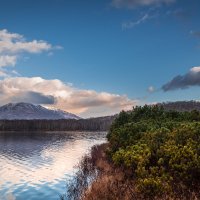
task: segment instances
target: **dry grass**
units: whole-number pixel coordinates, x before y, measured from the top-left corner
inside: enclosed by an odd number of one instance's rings
[[[73,181],[69,182],[67,186],[67,194],[60,199],[81,200],[149,200],[196,200],[200,199],[198,188],[194,191],[188,191],[187,188],[181,190],[175,183],[174,187],[174,192],[166,193],[161,196],[153,197],[145,196],[139,192],[135,186],[134,177],[130,177],[129,172],[121,168],[116,168],[109,160],[105,152],[109,144],[101,144],[103,145],[94,146],[91,150],[90,155],[86,155],[78,165],[78,170]]]

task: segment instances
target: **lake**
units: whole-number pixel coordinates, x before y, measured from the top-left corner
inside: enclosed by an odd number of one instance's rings
[[[59,199],[59,195],[65,193],[66,189],[66,181],[72,179],[75,171],[74,167],[79,161],[84,154],[88,152],[91,147],[96,144],[100,144],[106,141],[106,132],[30,132],[2,132],[0,135],[0,200],[50,200]]]

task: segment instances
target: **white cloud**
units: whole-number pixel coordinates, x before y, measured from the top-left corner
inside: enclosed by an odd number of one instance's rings
[[[129,99],[127,96],[108,93],[106,92],[97,92],[93,90],[82,90],[74,87],[73,85],[65,83],[57,79],[53,80],[46,80],[40,77],[26,78],[28,77],[12,77],[20,75],[14,70],[10,70],[7,66],[15,66],[18,59],[23,56],[23,53],[28,53],[32,54],[39,53],[47,51],[51,55],[52,50],[57,49],[61,49],[61,46],[53,46],[45,41],[39,40],[27,41],[24,36],[16,33],[11,33],[4,29],[5,30],[0,30],[0,77],[3,77],[4,79],[0,81],[0,100],[1,98],[0,106],[9,102],[29,101],[27,102],[32,103],[36,103],[46,105],[50,107],[61,109],[84,116],[84,117],[108,115],[117,113],[123,109],[131,109],[133,105],[137,104],[137,101]],[[24,58],[27,56],[25,54]]]
[[[196,73],[200,72],[200,66],[196,66],[198,67],[194,67],[190,69],[191,72]]]
[[[17,56],[3,55],[1,56],[0,54],[0,67],[11,66],[15,66],[17,60]]]
[[[1,70],[0,71],[0,77],[7,77],[9,75],[7,73]]]
[[[0,31],[0,39],[4,41],[19,40],[23,39],[23,36],[19,34],[15,33],[10,33],[5,29],[1,30]]]
[[[5,29],[1,30],[0,31],[0,68],[4,67],[4,68],[12,66],[15,66],[17,62],[19,57],[22,57],[23,53],[26,53],[33,54],[51,51],[55,49],[60,49],[63,47],[59,46],[53,46],[47,42],[42,40],[37,40],[27,41],[25,37],[24,36],[17,33],[11,33],[9,32]],[[4,76],[6,75],[8,76],[12,74],[12,72],[6,74],[6,71],[2,72],[4,73],[1,72],[0,76]]]
[[[40,53],[44,51],[48,51],[48,50],[52,49],[52,45],[44,41],[40,40],[26,41],[26,40],[23,35],[22,35],[15,33],[11,33],[4,29],[5,30],[0,30],[0,54],[15,54],[23,52],[32,53]]]
[[[66,84],[61,81],[57,79],[51,80],[46,80],[40,77],[27,78],[27,77],[14,77],[10,78],[5,78],[4,80],[0,80],[0,91],[1,105],[5,104],[9,102],[14,102],[23,101],[22,96],[31,103],[35,99],[30,99],[36,96],[40,96],[43,102],[37,102],[43,104],[44,101],[51,102],[48,106],[49,107],[61,109],[74,113],[78,114],[84,117],[97,116],[108,115],[117,113],[123,109],[126,110],[130,109],[139,102],[138,101],[129,99],[127,96],[108,93],[106,92],[97,92],[93,90],[82,90],[74,87],[70,84]]]
[[[166,4],[173,3],[177,0],[112,0],[112,5],[117,8],[128,8],[130,9],[135,8],[141,6],[149,6],[153,5]]]

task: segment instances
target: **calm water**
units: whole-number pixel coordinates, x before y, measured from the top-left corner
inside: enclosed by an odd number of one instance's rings
[[[73,167],[77,164],[80,159],[89,149],[92,145],[105,142],[105,137],[106,133],[100,132],[95,133],[87,132],[55,132],[47,133],[43,132],[39,133],[10,133],[0,133],[0,200],[50,200],[59,199],[59,194],[64,194],[66,187],[66,181],[73,177],[74,169]]]

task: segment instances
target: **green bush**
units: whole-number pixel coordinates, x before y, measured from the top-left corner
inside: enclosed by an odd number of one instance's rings
[[[114,164],[127,170],[129,172],[133,172],[131,177],[135,177],[137,189],[145,195],[157,195],[167,191],[173,191],[173,185],[181,183],[184,188],[190,188],[192,184],[200,184],[200,129],[200,113],[197,111],[187,112],[165,111],[162,107],[154,106],[145,106],[143,107],[137,107],[129,112],[121,112],[113,124],[108,135],[108,139],[110,144],[109,154]]]

